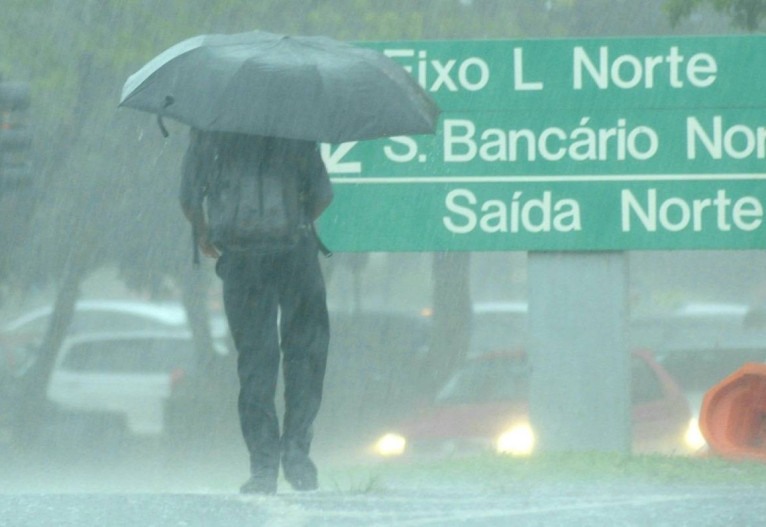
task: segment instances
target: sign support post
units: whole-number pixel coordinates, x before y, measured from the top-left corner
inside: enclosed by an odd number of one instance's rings
[[[624,340],[627,299],[627,258],[624,252],[529,252],[528,259],[529,328],[530,335],[528,352],[532,370],[530,390],[530,420],[536,436],[536,452],[593,451],[628,453],[631,445],[630,406],[630,357]]]

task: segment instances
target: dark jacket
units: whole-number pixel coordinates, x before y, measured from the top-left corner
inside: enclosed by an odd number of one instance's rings
[[[240,134],[217,132],[207,132],[191,129],[190,142],[183,160],[181,186],[179,195],[181,206],[187,216],[197,228],[207,228],[205,209],[206,198],[210,198],[210,182],[219,165],[219,156],[228,156],[234,151],[240,156],[244,154],[250,160],[255,169],[262,158],[268,158],[271,163],[279,163],[284,172],[294,172],[299,179],[303,181],[305,212],[309,220],[317,219],[329,205],[333,197],[332,187],[316,142]],[[194,217],[198,220],[195,225]]]

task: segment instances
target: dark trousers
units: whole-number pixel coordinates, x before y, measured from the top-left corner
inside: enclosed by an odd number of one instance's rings
[[[268,254],[257,254],[235,251],[226,252],[220,257],[216,270],[223,283],[224,306],[233,338],[238,352],[238,373],[240,384],[238,407],[243,436],[250,455],[252,474],[277,477],[281,453],[283,462],[305,463],[308,459],[312,436],[312,425],[320,408],[329,341],[329,325],[324,282],[319,264],[316,243],[311,237],[304,237],[294,249]],[[281,436],[275,404],[275,396],[281,349],[285,405]]]

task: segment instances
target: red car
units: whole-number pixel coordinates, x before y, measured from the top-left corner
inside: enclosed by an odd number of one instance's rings
[[[524,353],[484,355],[468,360],[445,385],[432,405],[424,409],[392,431],[381,436],[372,449],[377,455],[389,457],[428,455],[450,455],[483,451],[492,451],[517,455],[528,455],[534,450],[534,433],[529,423],[527,394],[528,390],[529,370]],[[639,351],[632,353],[632,423],[634,452],[688,453],[684,438],[690,425],[691,416],[688,404],[678,385],[648,352]]]

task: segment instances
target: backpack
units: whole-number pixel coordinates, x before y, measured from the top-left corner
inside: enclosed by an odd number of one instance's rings
[[[221,134],[213,144],[213,160],[207,183],[209,234],[211,242],[219,247],[230,250],[255,250],[259,252],[273,252],[292,248],[305,232],[309,223],[305,209],[305,175],[300,168],[300,155],[292,141],[288,140],[241,134]]]

